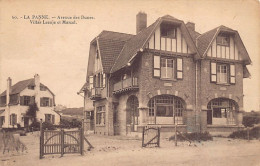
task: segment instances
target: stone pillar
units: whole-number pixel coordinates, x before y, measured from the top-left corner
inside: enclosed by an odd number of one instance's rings
[[[140,121],[139,125],[146,125],[147,123],[148,112],[149,108],[147,107],[140,107],[138,108],[139,112],[139,120],[140,118],[139,123]]]

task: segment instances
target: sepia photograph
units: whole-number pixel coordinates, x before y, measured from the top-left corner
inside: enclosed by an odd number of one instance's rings
[[[72,1],[68,0],[45,1],[41,0],[0,0],[0,166],[53,166],[81,166],[85,165],[96,166],[163,166],[260,166],[260,0],[255,0],[155,0],[131,1],[109,0],[105,1],[81,0]]]

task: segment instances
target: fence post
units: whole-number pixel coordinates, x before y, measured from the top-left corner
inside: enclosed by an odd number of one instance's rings
[[[248,142],[250,140],[249,129],[249,127],[247,127],[247,136]]]
[[[61,129],[61,157],[63,157],[64,153],[64,129]]]
[[[44,133],[42,127],[42,119],[40,119],[40,159],[44,158],[43,157],[43,151],[44,137]]]
[[[177,146],[177,123],[175,121],[175,146]]]
[[[80,132],[80,151],[81,155],[84,155],[84,119],[82,119],[82,124]]]
[[[142,147],[144,147],[144,139],[145,127],[143,127],[142,136]]]
[[[159,148],[160,146],[160,127],[158,127],[158,142],[157,143]]]

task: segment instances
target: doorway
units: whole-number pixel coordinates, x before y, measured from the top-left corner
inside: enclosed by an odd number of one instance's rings
[[[139,112],[138,108],[139,104],[138,99],[136,96],[130,96],[127,101],[126,118],[126,123],[128,132],[130,130],[131,132],[136,131],[137,131],[137,126],[139,123]]]

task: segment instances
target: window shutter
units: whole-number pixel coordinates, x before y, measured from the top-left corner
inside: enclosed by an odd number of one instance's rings
[[[230,82],[231,84],[235,84],[236,80],[235,75],[235,66],[236,65],[232,64],[230,66]]]
[[[17,116],[18,115],[14,114],[14,125],[18,124],[17,123]]]
[[[48,122],[48,114],[45,114],[45,122]]]
[[[216,62],[211,62],[211,69],[210,67],[211,73],[211,82],[216,82],[217,80],[217,74],[216,67],[217,69],[216,65],[217,66]]]
[[[183,59],[181,58],[177,58],[177,64],[176,62],[177,66],[176,64],[177,67],[177,71],[176,69],[177,73],[177,77],[175,78],[179,79],[183,79]]]
[[[94,79],[93,81],[93,76],[89,76],[89,89],[92,89],[93,87]]]
[[[9,119],[10,123],[8,124],[12,125],[12,113],[9,117]]]
[[[153,76],[156,77],[160,77],[160,56],[154,55],[154,59],[153,72]]]
[[[50,97],[49,102],[50,100],[50,105],[48,106],[52,107],[53,105],[52,99]]]
[[[55,115],[52,115],[52,124],[55,124]]]
[[[20,105],[24,105],[24,96],[20,96]]]
[[[105,89],[106,85],[106,75],[107,74],[103,73],[103,86]]]
[[[40,106],[43,106],[43,98],[40,98]]]

